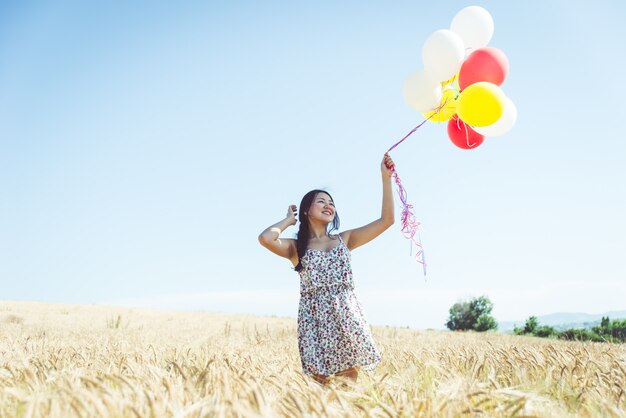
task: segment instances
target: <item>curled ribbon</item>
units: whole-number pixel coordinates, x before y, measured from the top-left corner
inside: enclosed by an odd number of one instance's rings
[[[401,227],[401,231],[405,237],[411,241],[411,255],[414,244],[418,248],[415,256],[416,261],[422,265],[424,276],[426,276],[426,263],[424,250],[419,232],[419,228],[421,224],[416,218],[413,209],[413,205],[408,203],[406,190],[403,186],[394,166],[390,168],[396,185],[398,195],[402,204]],[[390,148],[387,153],[392,150],[405,140],[422,126],[444,106],[445,102],[438,107],[438,109],[401,139]]]
[[[395,167],[391,167],[392,175],[394,179],[399,197],[402,204],[401,225],[401,231],[405,237],[411,241],[411,253],[414,244],[417,248],[415,256],[416,261],[422,265],[424,276],[426,276],[426,264],[424,251],[419,233],[419,228],[421,224],[417,219],[413,211],[413,205],[407,202],[407,194],[395,169]]]

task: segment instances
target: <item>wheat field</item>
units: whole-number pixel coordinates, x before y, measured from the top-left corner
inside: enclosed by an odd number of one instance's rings
[[[64,305],[27,302],[0,301],[0,417],[222,417],[296,416],[449,417],[469,416],[492,417],[626,417],[626,347],[622,345],[568,342],[495,334],[472,334],[414,330],[386,327],[373,327],[374,335],[384,359],[374,372],[360,374],[357,383],[337,378],[324,387],[302,374],[297,346],[295,319],[286,318],[239,316],[199,312],[180,312],[87,305]]]

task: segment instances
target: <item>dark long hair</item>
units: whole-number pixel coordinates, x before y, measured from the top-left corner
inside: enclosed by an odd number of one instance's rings
[[[300,224],[297,234],[297,239],[296,243],[298,256],[298,263],[294,271],[300,272],[303,268],[301,260],[307,249],[310,236],[310,227],[308,217],[309,216],[304,213],[309,211],[313,201],[318,193],[324,193],[328,195],[333,203],[335,202],[327,191],[316,189],[305,194],[301,201],[298,215]],[[333,231],[339,229],[340,223],[337,211],[335,209],[335,216],[333,220],[329,225],[327,232],[329,234]]]

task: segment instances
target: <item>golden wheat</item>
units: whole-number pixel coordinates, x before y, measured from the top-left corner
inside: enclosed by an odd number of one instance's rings
[[[324,387],[302,374],[297,346],[295,320],[192,312],[175,312],[95,306],[58,305],[23,302],[0,302],[0,417],[243,417],[292,416],[450,417],[467,416],[626,417],[626,347],[622,345],[568,342],[494,334],[470,334],[374,327],[374,336],[383,354],[383,360],[374,373],[361,373],[357,383],[336,378]]]

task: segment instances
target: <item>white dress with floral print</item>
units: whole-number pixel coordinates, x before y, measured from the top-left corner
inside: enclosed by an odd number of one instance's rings
[[[298,318],[298,342],[303,371],[307,374],[330,375],[357,366],[367,370],[372,370],[380,360],[381,356],[373,340],[372,334],[361,306],[355,294],[352,274],[350,251],[338,234],[339,244],[328,252],[308,248],[301,260],[303,268],[300,272],[300,300]]]

